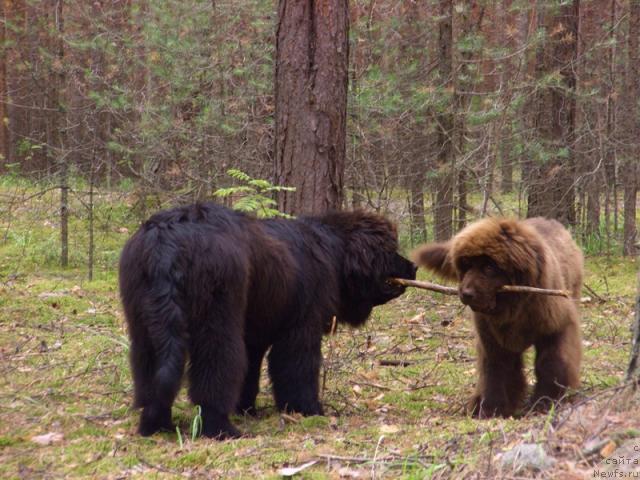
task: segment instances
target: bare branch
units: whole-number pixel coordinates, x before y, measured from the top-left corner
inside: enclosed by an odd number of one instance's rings
[[[396,278],[392,278],[388,281],[399,285],[418,288],[437,292],[448,295],[458,295],[458,288],[444,286],[428,282]],[[545,295],[570,297],[570,292],[566,290],[545,289],[541,288],[527,286],[513,285],[504,285],[498,292],[519,293],[529,293]]]

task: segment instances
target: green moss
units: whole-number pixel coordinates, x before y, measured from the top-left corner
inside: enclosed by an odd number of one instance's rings
[[[329,426],[330,420],[328,417],[322,416],[311,416],[302,418],[299,424],[301,427],[310,429],[319,428],[324,428]]]

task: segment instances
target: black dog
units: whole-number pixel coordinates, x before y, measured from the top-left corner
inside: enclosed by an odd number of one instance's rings
[[[321,336],[330,329],[331,317],[353,326],[363,325],[373,308],[403,294],[404,288],[386,283],[389,277],[415,278],[416,267],[397,253],[397,235],[395,227],[381,216],[363,212],[346,212],[289,220],[259,220],[211,203],[204,203],[161,212],[151,217],[125,245],[120,262],[120,289],[131,340],[130,357],[135,390],[135,406],[143,408],[139,428],[140,435],[150,435],[160,430],[172,430],[171,407],[179,389],[187,360],[190,399],[202,407],[203,435],[210,437],[227,438],[241,435],[228,418],[231,411],[254,413],[261,362],[268,348],[269,371],[277,408],[313,416],[324,414],[318,396],[318,380],[321,361]]]

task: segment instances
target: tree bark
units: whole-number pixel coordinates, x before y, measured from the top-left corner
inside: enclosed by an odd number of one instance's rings
[[[68,267],[68,239],[69,201],[68,196],[69,192],[68,177],[69,173],[68,160],[65,150],[66,121],[65,88],[66,78],[65,74],[64,43],[63,37],[64,33],[63,0],[54,0],[53,11],[54,34],[52,41],[53,60],[50,69],[52,81],[49,90],[49,97],[48,101],[53,110],[50,115],[47,141],[50,158],[57,167],[57,171],[60,184],[60,227],[61,253],[60,262],[62,267]]]
[[[455,159],[453,137],[454,119],[451,110],[452,102],[448,102],[450,111],[445,110],[438,113],[437,118],[438,152],[436,161],[437,175],[435,182],[435,203],[433,208],[434,222],[434,233],[436,241],[441,241],[450,238],[452,234],[453,197],[454,181],[454,165]],[[453,72],[452,68],[453,50],[453,30],[452,26],[453,14],[453,0],[440,0],[439,5],[438,67],[440,87],[453,98]]]
[[[624,166],[624,216],[623,255],[634,255],[636,251],[637,232],[636,217],[637,192],[640,179],[640,147],[639,143],[640,121],[637,103],[640,93],[640,54],[639,50],[640,20],[640,0],[631,0],[628,41],[628,65],[626,94],[628,95],[627,108],[627,130],[629,150]]]
[[[8,19],[7,10],[5,4],[5,0],[0,0],[0,48],[2,48],[2,53],[0,56],[0,171],[4,170],[4,165],[9,162],[9,146],[8,117],[7,106],[9,101],[6,63],[7,65],[6,42],[6,24]]]
[[[599,85],[605,92],[609,87],[605,77],[602,73],[602,57],[590,54],[590,48],[606,35],[607,26],[605,22],[602,5],[595,2],[584,2],[581,6],[580,11],[577,71],[577,76],[580,80],[576,87],[577,106],[576,111],[576,129],[582,132],[576,143],[575,156],[576,168],[582,180],[580,187],[582,188],[579,215],[582,221],[584,241],[600,240],[601,197],[605,187],[603,162],[604,152],[602,146],[606,143],[603,139],[605,118],[606,111],[592,101],[588,93],[593,85]]]
[[[575,68],[578,26],[579,0],[573,0],[572,4],[559,7],[559,12],[551,18],[548,12],[542,12],[541,24],[547,26],[548,42],[538,53],[537,66],[538,80],[556,71],[560,73],[562,86],[545,85],[539,86],[536,131],[543,145],[542,159],[532,168],[529,180],[528,217],[543,216],[556,219],[565,224],[575,224],[574,191],[575,168],[573,154],[575,135],[575,91],[576,83]]]
[[[349,13],[347,0],[280,0],[276,50],[275,97],[276,107],[275,146],[275,184],[297,187],[295,192],[279,192],[277,205],[281,211],[291,214],[318,213],[342,207],[343,197],[343,180],[346,150],[346,115],[348,76],[348,51]]]
[[[427,232],[426,228],[424,202],[424,191],[423,193],[425,164],[421,155],[417,155],[411,167],[411,178],[409,179],[410,187],[410,207],[411,227],[415,226],[415,231],[411,238],[412,246],[414,241],[419,244],[425,242]]]
[[[614,232],[618,232],[618,200],[615,146],[614,136],[616,119],[615,111],[615,64],[616,60],[615,43],[616,7],[616,0],[610,0],[610,43],[608,51],[608,81],[606,87],[607,108],[606,135],[604,145],[605,170],[610,191],[613,210],[614,222]],[[606,227],[609,228],[608,221]]]

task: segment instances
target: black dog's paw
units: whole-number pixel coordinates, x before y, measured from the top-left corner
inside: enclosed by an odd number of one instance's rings
[[[152,406],[143,407],[138,428],[138,433],[143,436],[149,436],[162,431],[168,432],[175,431],[175,427],[171,420],[171,408]]]
[[[202,435],[206,437],[221,440],[233,439],[242,437],[241,431],[234,427],[229,419],[228,415],[209,411],[204,408],[202,410]]]
[[[324,416],[324,411],[322,405],[318,402],[314,402],[310,404],[299,405],[293,404],[287,404],[281,410],[287,413],[296,413],[300,414],[304,416]]]

